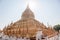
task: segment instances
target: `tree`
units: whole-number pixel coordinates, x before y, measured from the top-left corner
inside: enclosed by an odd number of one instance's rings
[[[57,32],[58,31],[60,30],[60,25],[58,24],[59,25],[55,25],[54,28]]]

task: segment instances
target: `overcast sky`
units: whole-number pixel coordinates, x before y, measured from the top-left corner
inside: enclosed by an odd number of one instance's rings
[[[40,22],[43,22],[46,26],[48,22],[49,25],[55,26],[53,25],[60,24],[60,0],[32,0],[34,1],[30,0],[0,0],[0,29],[4,28],[6,26],[12,22],[15,22],[20,19],[23,12],[26,8],[28,3],[30,3],[30,9],[34,12],[35,18],[36,19]]]

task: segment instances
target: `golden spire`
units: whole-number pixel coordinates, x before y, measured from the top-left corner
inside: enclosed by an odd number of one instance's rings
[[[29,3],[27,6],[27,9],[29,9]]]
[[[33,18],[34,18],[34,14],[33,13],[29,7],[29,3],[27,6],[27,7],[23,13],[21,17],[23,18],[21,19]]]

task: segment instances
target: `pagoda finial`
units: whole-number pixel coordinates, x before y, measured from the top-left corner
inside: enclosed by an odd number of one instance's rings
[[[27,7],[23,13],[21,17],[23,19],[33,18],[34,20],[35,17],[33,13],[29,7],[29,3],[27,6]]]
[[[28,2],[27,8],[29,8],[29,4]]]

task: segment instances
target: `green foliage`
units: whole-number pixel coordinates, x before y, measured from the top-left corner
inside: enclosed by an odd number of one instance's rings
[[[55,25],[54,28],[57,32],[58,31],[60,30],[60,25],[58,24],[59,25]]]

